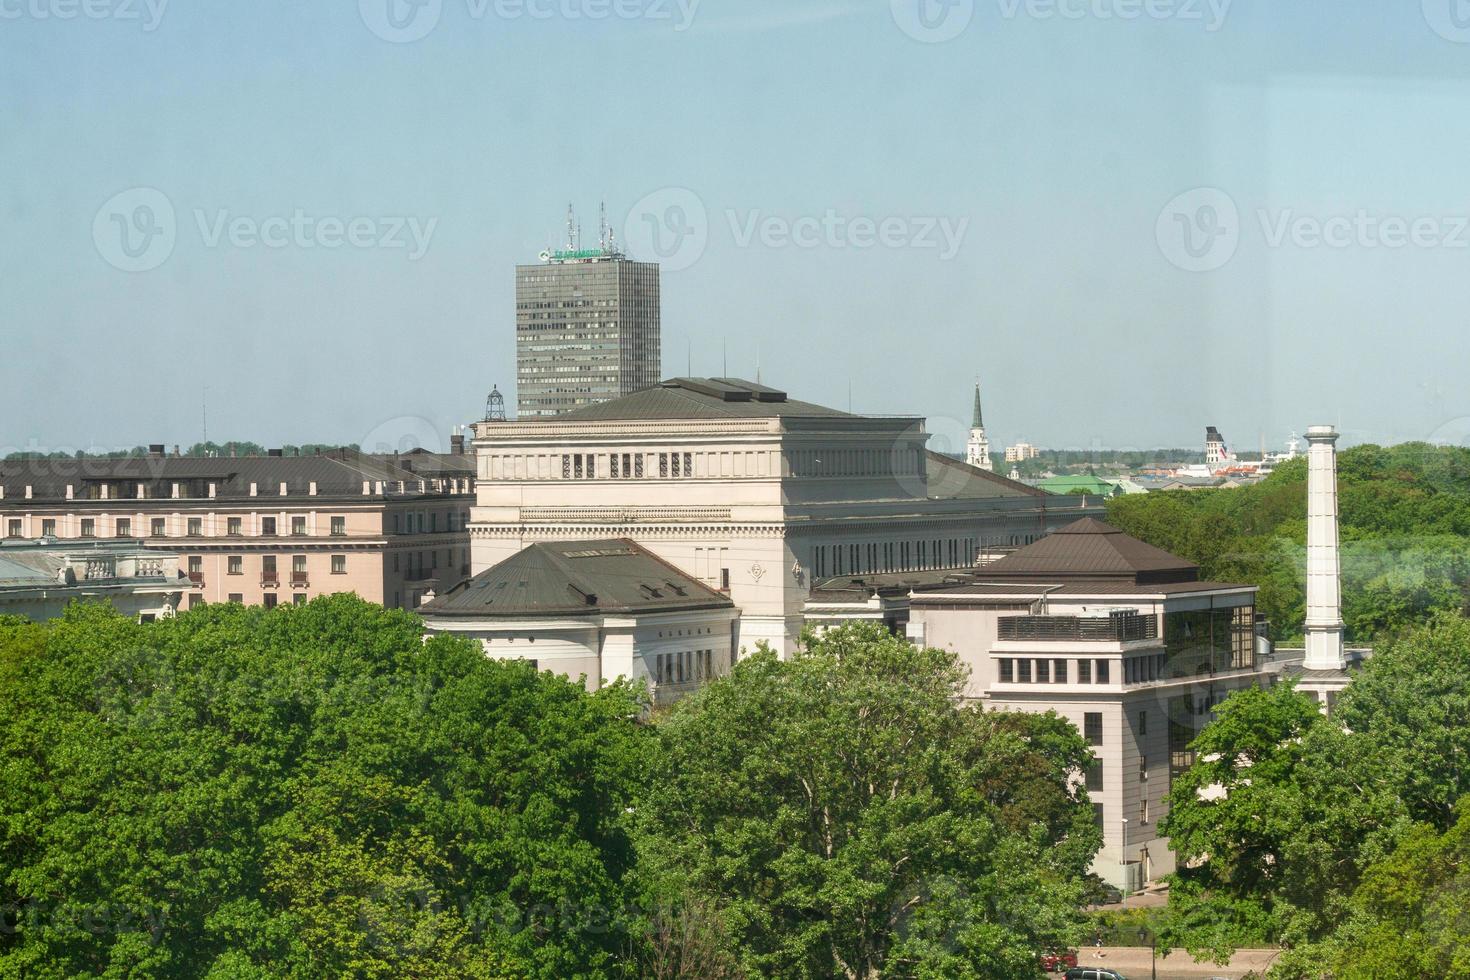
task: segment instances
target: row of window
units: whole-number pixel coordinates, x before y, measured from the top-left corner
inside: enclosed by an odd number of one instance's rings
[[[1064,684],[1069,682],[1069,663],[1075,663],[1077,684],[1110,684],[1110,661],[1103,659],[1081,659],[1074,661],[1052,658],[1000,658],[998,662],[999,683],[1043,684],[1048,683]]]
[[[260,559],[260,571],[263,580],[273,580],[277,574],[277,555],[262,555]],[[226,575],[244,575],[244,555],[227,555],[226,560]],[[193,578],[203,577],[203,556],[192,555],[187,557],[187,572]],[[292,555],[292,577],[304,578],[307,573],[307,555]],[[346,574],[347,555],[335,554],[330,556],[330,569],[332,575]]]
[[[712,679],[715,675],[715,666],[712,650],[657,654],[655,658],[653,673],[655,684],[678,684],[690,682],[700,682]]]
[[[132,538],[135,533],[134,523],[131,517],[112,518],[112,537]],[[84,517],[78,520],[78,537],[93,538],[98,536],[98,518]],[[168,537],[168,518],[156,517],[148,520],[147,528],[149,537]],[[294,537],[310,536],[306,516],[292,516],[290,522],[290,534]],[[278,525],[276,517],[261,517],[260,536],[278,536]],[[186,536],[198,537],[203,535],[203,518],[192,517],[186,519]],[[243,518],[229,516],[226,520],[226,535],[231,536],[243,536]],[[330,520],[330,535],[337,537],[346,536],[345,516],[332,516]],[[6,531],[7,537],[23,537],[23,519],[12,518],[7,520]],[[41,536],[55,536],[57,531],[57,518],[42,518],[41,523]]]
[[[951,538],[914,541],[855,543],[817,546],[813,549],[812,570],[816,578],[870,573],[970,567],[976,558],[976,538]]]

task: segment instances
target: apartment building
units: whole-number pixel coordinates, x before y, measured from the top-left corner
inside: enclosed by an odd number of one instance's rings
[[[1093,747],[1096,760],[1083,776],[1105,839],[1093,870],[1108,882],[1131,890],[1175,869],[1174,856],[1156,826],[1165,813],[1169,785],[1194,761],[1189,746],[1218,704],[1235,689],[1271,683],[1274,677],[1255,612],[1256,587],[1200,581],[1198,567],[1089,517],[970,574],[970,582],[911,595],[908,633],[915,642],[956,652],[971,670],[967,697],[992,708],[1057,713],[1071,721]]]
[[[284,602],[304,602],[317,595],[348,592],[390,607],[414,609],[426,593],[451,587],[469,575],[468,515],[473,496],[473,463],[456,440],[457,453],[377,456],[344,449],[308,456],[190,457],[167,455],[155,444],[147,456],[0,461],[0,533],[7,539],[62,541],[133,540],[172,557],[193,586],[184,603],[230,601],[271,606]]]

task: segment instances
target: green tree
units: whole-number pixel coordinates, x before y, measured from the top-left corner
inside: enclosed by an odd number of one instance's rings
[[[627,816],[651,743],[634,693],[618,685],[589,696],[578,683],[486,658],[474,643],[443,636],[425,641],[418,618],[338,595],[269,611],[232,605],[206,606],[169,620],[140,626],[101,606],[76,606],[44,628],[0,624],[0,701],[10,710],[0,729],[0,871],[13,927],[0,934],[0,976],[310,977],[361,976],[601,977],[618,973],[629,941],[618,913],[634,897],[635,854]]]
[[[653,888],[664,896],[694,896],[720,910],[722,929],[747,973],[780,977],[1034,976],[1039,949],[1078,938],[1082,877],[1100,842],[1084,794],[1072,780],[1091,754],[1074,729],[1055,715],[1010,715],[957,706],[965,672],[951,653],[915,647],[877,627],[851,626],[804,638],[802,650],[785,662],[764,648],[676,708],[657,726],[663,751],[640,813]]]

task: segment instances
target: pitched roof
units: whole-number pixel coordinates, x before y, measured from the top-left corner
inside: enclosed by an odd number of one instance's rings
[[[1127,580],[1139,585],[1197,581],[1199,570],[1197,565],[1130,536],[1118,529],[1094,518],[1084,518],[1063,527],[1034,543],[979,570],[976,575],[978,581],[1002,582],[1042,578],[1050,580]]]
[[[729,597],[688,576],[627,538],[536,543],[420,607],[425,618],[454,617],[596,616],[606,614],[630,614],[734,607]]]
[[[848,413],[818,405],[789,399],[785,392],[766,386],[736,378],[674,378],[647,389],[603,403],[592,405],[556,416],[556,420],[649,420],[653,419],[813,417],[852,418]]]
[[[963,499],[1017,496],[1046,497],[1046,492],[932,450],[926,450],[927,487],[930,496],[942,499]]]

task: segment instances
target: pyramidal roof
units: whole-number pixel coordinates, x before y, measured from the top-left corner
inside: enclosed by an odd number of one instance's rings
[[[528,616],[589,616],[732,607],[731,598],[688,576],[627,538],[535,543],[422,606],[421,612],[429,620],[437,616],[494,618]]]
[[[1199,566],[1135,538],[1108,524],[1093,518],[1084,518],[1063,527],[1034,543],[977,571],[976,581],[1016,582],[1034,578],[1062,582],[1074,580],[1126,580],[1140,585],[1199,581]]]

